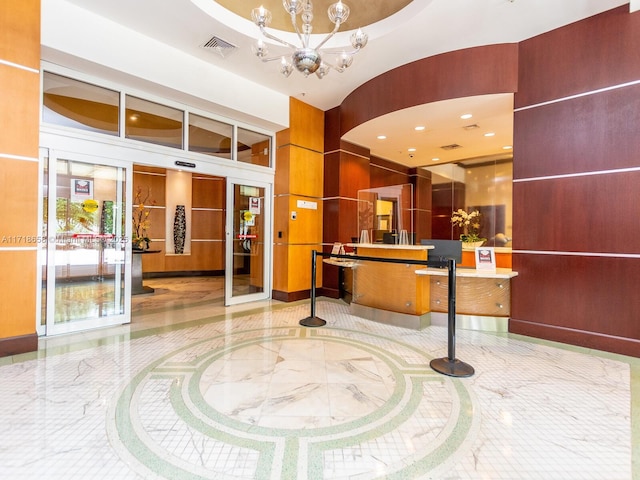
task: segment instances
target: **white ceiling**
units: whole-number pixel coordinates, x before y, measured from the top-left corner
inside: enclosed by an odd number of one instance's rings
[[[628,0],[415,0],[397,14],[363,28],[369,35],[369,45],[354,58],[353,65],[344,73],[332,72],[321,80],[313,75],[307,78],[295,71],[287,79],[279,74],[277,62],[263,64],[252,54],[251,47],[257,37],[257,28],[250,21],[226,10],[213,0],[67,0],[78,6],[110,19],[150,37],[237,74],[255,80],[267,87],[324,110],[338,106],[350,92],[374,77],[403,64],[440,53],[485,44],[518,42],[564,25],[628,3]],[[430,165],[437,156],[440,162],[505,154],[503,147],[512,143],[512,95],[496,95],[438,102],[386,115],[358,127],[347,134],[344,139],[371,149],[372,154],[411,166]],[[214,35],[236,46],[235,50],[224,58],[211,50],[206,50],[200,47]],[[348,44],[348,32],[334,37],[328,46],[335,48]],[[367,0],[343,0],[354,11],[367,7]],[[247,5],[247,17],[261,0],[238,0]],[[448,152],[439,148],[451,144],[458,144],[462,147]],[[464,121],[459,118],[462,113],[473,113],[473,118]],[[480,128],[467,130],[461,127],[476,123]],[[420,133],[413,130],[416,125],[423,125],[427,128]],[[388,135],[382,142],[375,138],[380,134]],[[270,46],[271,53],[278,53],[278,46]],[[344,28],[358,28],[347,21]],[[495,133],[495,137],[484,137],[490,131]],[[324,16],[325,12],[315,11],[316,16]],[[407,148],[416,148],[412,157]]]

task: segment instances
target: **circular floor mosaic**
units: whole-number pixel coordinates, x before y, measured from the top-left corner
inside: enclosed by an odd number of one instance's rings
[[[310,479],[323,478],[416,478],[439,466],[468,440],[472,429],[472,400],[464,382],[437,374],[428,367],[431,358],[411,346],[375,334],[331,328],[282,327],[229,332],[189,344],[149,364],[121,391],[113,410],[113,423],[110,433],[112,444],[142,475],[173,479],[200,478]]]

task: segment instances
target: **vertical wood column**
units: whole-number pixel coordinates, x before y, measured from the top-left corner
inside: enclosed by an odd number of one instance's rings
[[[0,187],[2,206],[0,210],[0,263],[2,267],[0,275],[0,357],[37,350],[36,317],[37,279],[37,250],[41,246],[38,229],[39,121],[40,7],[40,0],[3,0],[0,4],[0,89],[3,99],[0,105]]]
[[[413,229],[415,233],[415,241],[418,245],[421,239],[428,239],[432,238],[432,193],[431,172],[421,168],[415,168],[410,171],[411,175],[410,179],[414,188],[413,193]]]
[[[325,153],[325,179],[324,192],[325,196],[324,233],[325,250],[330,251],[333,243],[338,242],[345,244],[359,237],[358,226],[358,190],[369,189],[369,150],[346,142],[341,142],[339,149]],[[323,295],[335,298],[339,298],[339,280],[338,267],[327,265],[323,265]]]
[[[323,185],[324,177],[323,153],[324,149],[324,112],[292,98],[290,102],[290,128],[278,133],[276,138],[277,146],[274,198],[274,250],[273,299],[291,301],[309,297],[311,280],[310,263],[312,250],[322,250]],[[321,286],[321,271],[319,267],[316,286]]]

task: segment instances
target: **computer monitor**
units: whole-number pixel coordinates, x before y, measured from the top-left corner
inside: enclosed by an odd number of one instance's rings
[[[439,260],[443,261],[449,258],[453,258],[457,264],[460,264],[462,260],[462,242],[458,240],[430,239],[421,239],[421,245],[431,245],[435,248],[428,250],[428,260]]]

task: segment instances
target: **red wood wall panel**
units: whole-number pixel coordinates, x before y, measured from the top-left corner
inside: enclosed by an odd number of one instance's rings
[[[510,325],[510,332],[532,335],[592,348],[615,351],[619,353],[640,356],[640,296],[637,289],[640,284],[640,258],[612,258],[608,257],[532,254],[513,254],[513,269],[520,273],[512,282],[512,318]]]
[[[514,102],[515,108],[539,103],[628,82],[637,80],[640,76],[640,12],[629,14],[629,5],[624,5],[610,11],[552,31],[520,43],[519,54],[518,92]]]
[[[633,167],[639,165],[640,139],[640,85],[633,85],[515,112],[514,120],[514,150],[517,158],[514,164],[514,179]]]
[[[344,134],[354,127],[371,119],[400,109],[441,100],[494,93],[513,92],[517,90],[517,68],[518,48],[517,44],[498,44],[471,48],[445,53],[407,64],[378,76],[353,91],[341,104],[340,133]]]
[[[517,241],[517,248],[523,250],[564,251],[640,254],[640,241],[635,241],[640,232],[640,196],[638,192],[640,185],[640,171],[558,178],[540,181],[515,182],[513,188],[514,217],[513,236]]]
[[[626,84],[640,80],[640,13],[630,14],[628,5],[521,42],[519,58],[519,87],[515,97],[516,112],[514,120],[513,267],[519,274],[512,282],[512,316],[509,329],[513,332],[640,357],[640,243],[633,240],[640,235],[640,198],[637,193],[640,182],[640,115],[640,86]]]
[[[409,168],[378,157],[371,157],[370,170],[370,188],[374,188],[386,186],[406,184],[410,183],[409,172]]]

